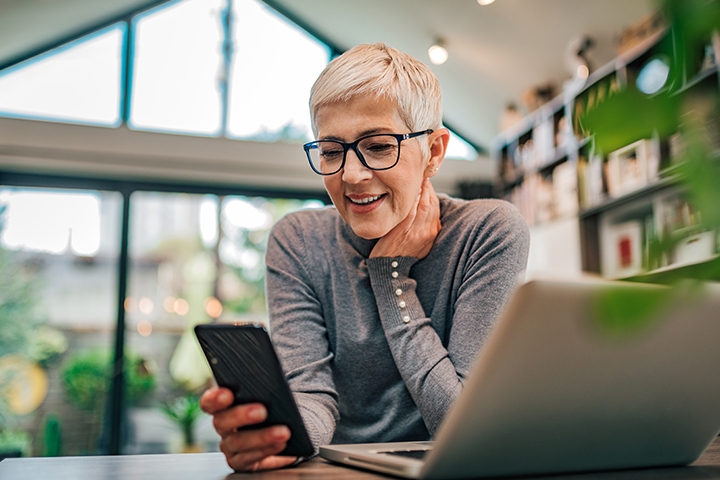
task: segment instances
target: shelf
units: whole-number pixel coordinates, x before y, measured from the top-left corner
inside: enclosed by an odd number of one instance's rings
[[[678,95],[683,93],[689,90],[697,85],[701,83],[708,78],[714,75],[718,74],[718,66],[714,66],[700,72],[692,78],[676,91],[673,92],[673,95]]]
[[[622,280],[635,282],[669,284],[674,283],[682,279],[695,279],[715,281],[720,281],[720,255],[716,255],[704,261],[681,264],[675,264],[652,271],[643,273],[629,277],[618,279]]]
[[[534,168],[538,172],[546,172],[552,169],[561,163],[562,163],[568,159],[568,154],[566,148],[557,148],[552,158],[548,161],[543,164]]]
[[[521,168],[506,170],[511,174],[499,180],[498,191],[516,205],[532,226],[548,225],[553,212],[560,209],[557,205],[569,205],[572,198],[580,233],[580,261],[582,270],[598,273],[604,270],[621,274],[632,270],[613,269],[606,255],[617,232],[615,226],[627,223],[636,238],[639,224],[640,236],[632,243],[634,253],[646,243],[643,232],[660,224],[654,222],[684,214],[671,208],[691,209],[688,199],[692,186],[683,180],[688,170],[682,167],[684,158],[680,153],[695,154],[688,143],[692,137],[683,132],[682,125],[654,122],[652,114],[636,129],[614,132],[602,132],[615,143],[625,142],[629,149],[623,151],[622,161],[632,159],[632,144],[649,146],[640,140],[651,139],[653,160],[650,170],[637,177],[637,183],[617,181],[618,172],[614,161],[610,164],[608,151],[600,152],[595,148],[597,140],[591,130],[582,129],[587,135],[578,136],[577,115],[585,114],[584,106],[592,100],[596,107],[600,94],[606,100],[611,92],[629,88],[628,81],[634,82],[639,70],[651,58],[662,51],[671,56],[682,46],[670,28],[664,28],[592,73],[581,88],[565,90],[549,107],[534,112],[494,139],[494,158],[501,159],[532,137],[537,156],[521,151],[523,158],[542,160],[542,164],[520,163]],[[716,102],[720,85],[720,65],[714,65],[674,84],[675,92],[667,84],[661,92],[683,102],[691,100],[709,108],[695,108],[697,114],[707,126],[702,130],[706,141],[717,142],[716,110],[711,109],[710,100]],[[687,265],[676,265],[652,272],[636,275],[626,280],[664,282],[683,276],[705,278],[709,275],[720,282],[720,254],[705,261]],[[604,114],[620,116],[623,98],[619,98],[618,103],[609,104]],[[619,197],[611,197],[606,193],[608,185],[621,184],[628,188],[618,191],[611,189]],[[712,143],[710,158],[720,160],[718,143]],[[554,143],[548,142],[548,124],[553,121]],[[716,234],[712,249],[702,250],[707,254],[717,252],[719,239]],[[632,191],[626,191],[642,183],[645,177],[651,177],[645,185]],[[563,114],[567,123],[561,130],[557,123]],[[564,143],[557,145],[558,133],[564,133]],[[642,254],[633,253],[634,265],[642,258]],[[670,258],[688,259],[690,254]],[[577,199],[584,205],[577,211]],[[507,168],[506,162],[500,161],[501,168]]]
[[[579,215],[581,219],[590,217],[614,208],[631,202],[639,198],[642,198],[671,186],[677,184],[678,180],[677,176],[668,176],[620,197],[608,200],[600,204],[581,211]]]

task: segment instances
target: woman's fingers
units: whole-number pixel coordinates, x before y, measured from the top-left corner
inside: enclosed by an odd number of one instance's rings
[[[424,179],[419,194],[413,207],[407,217],[386,235],[378,241],[370,255],[372,257],[407,256],[418,258],[423,258],[428,254],[441,228],[439,206],[439,202],[429,179]]]
[[[260,423],[266,419],[267,415],[267,411],[262,404],[247,404],[245,405],[240,405],[218,412],[213,415],[213,425],[216,431],[222,436],[228,435],[235,432],[243,427]]]
[[[224,454],[229,466],[238,471],[266,470],[286,466],[296,461],[295,457],[276,456],[283,451],[291,435],[289,428],[283,424],[260,429],[242,429],[245,427],[263,422],[267,417],[267,409],[261,404],[244,404],[233,406],[234,396],[230,390],[222,388],[211,388],[204,392],[200,400],[202,410],[213,416],[213,426],[221,437],[220,449]]]
[[[234,395],[229,389],[221,388],[210,388],[204,392],[200,399],[200,406],[203,411],[211,415],[228,408],[231,406],[234,400]]]
[[[279,457],[275,459],[269,459],[284,449],[290,437],[290,430],[284,424],[257,430],[244,430],[223,437],[220,443],[220,449],[225,455],[229,466],[236,470],[250,470],[272,468],[276,468],[292,463],[295,459],[291,457]]]

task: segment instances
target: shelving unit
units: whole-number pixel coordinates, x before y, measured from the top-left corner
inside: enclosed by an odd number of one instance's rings
[[[662,109],[689,109],[703,118],[706,137],[715,150],[709,155],[720,162],[720,81],[718,65],[720,58],[720,36],[716,31],[700,52],[690,52],[682,65],[665,52],[677,52],[678,35],[669,28],[649,38],[634,49],[593,73],[576,93],[565,92],[496,138],[491,149],[501,172],[496,194],[517,205],[533,230],[563,220],[577,219],[582,270],[609,278],[663,282],[675,276],[697,276],[711,270],[720,278],[720,230],[703,231],[698,212],[687,200],[687,187],[676,172],[685,140]],[[601,107],[607,123],[621,116],[618,128],[604,127],[600,134],[588,113]],[[619,105],[620,92],[624,101],[636,102],[629,105]],[[671,243],[673,248],[658,249]]]

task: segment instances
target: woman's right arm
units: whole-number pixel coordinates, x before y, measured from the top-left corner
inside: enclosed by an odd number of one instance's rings
[[[330,348],[326,323],[318,291],[327,279],[321,264],[326,254],[311,256],[316,245],[307,245],[302,222],[314,223],[312,228],[321,228],[311,212],[299,212],[285,217],[274,226],[269,238],[266,256],[266,291],[272,339],[311,440],[317,451],[318,446],[331,443],[339,417],[338,398],[332,377],[331,365],[333,354]]]
[[[318,446],[330,443],[338,418],[337,396],[332,380],[330,365],[332,354],[329,349],[322,309],[313,289],[311,276],[305,267],[306,257],[301,233],[286,216],[272,229],[267,250],[266,288],[273,341],[310,438],[317,452]],[[262,422],[267,413],[261,404],[241,405],[230,408],[233,401],[232,391],[220,388],[210,388],[201,397],[201,409],[213,416],[213,425],[221,438],[220,447],[230,467],[238,471],[250,471],[280,468],[296,462],[296,457],[283,457],[274,455],[283,450],[290,435],[289,429],[283,425],[259,430],[237,430],[241,427]]]

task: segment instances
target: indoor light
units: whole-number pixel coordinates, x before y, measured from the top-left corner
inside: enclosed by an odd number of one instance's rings
[[[484,6],[490,5],[490,4],[494,3],[495,0],[477,0],[478,4]]]
[[[577,67],[576,72],[578,78],[582,79],[586,79],[589,75],[589,69],[587,65],[582,64]]]
[[[437,42],[437,43],[430,47],[428,51],[428,54],[431,62],[436,65],[440,65],[446,62],[448,58],[448,53],[446,49],[441,45],[441,42]]]

